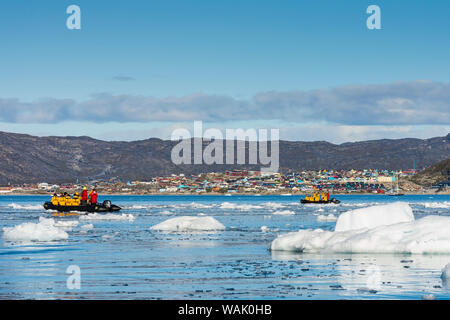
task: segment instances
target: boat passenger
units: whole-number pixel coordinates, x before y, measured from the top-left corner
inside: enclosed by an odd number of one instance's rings
[[[51,199],[51,203],[54,205],[58,205],[59,201],[58,199],[58,195],[55,193],[54,193]]]
[[[87,188],[85,187],[83,187],[83,190],[81,194],[81,205],[87,205],[88,199],[88,195]]]
[[[57,205],[64,205],[62,204],[66,202],[65,201],[62,195],[63,194],[58,194],[57,197]]]
[[[90,192],[89,196],[90,198],[90,203],[94,205],[97,203],[98,195],[95,188]]]
[[[72,199],[70,195],[71,194],[65,193],[66,206],[71,206],[72,204]]]
[[[76,192],[75,193],[72,200],[72,205],[77,206],[79,206],[81,203],[80,196],[79,198],[79,194],[80,193]]]
[[[59,205],[61,206],[65,206],[66,204],[66,193],[62,194],[59,198]]]
[[[318,193],[315,193],[314,198],[314,202],[319,202],[320,201],[320,197]]]

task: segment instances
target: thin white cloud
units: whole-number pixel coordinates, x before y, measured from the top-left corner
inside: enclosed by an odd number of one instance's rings
[[[343,125],[444,125],[450,124],[450,83],[443,83],[423,81],[413,81],[379,85],[344,86],[333,88],[308,91],[288,91],[284,92],[274,91],[260,93],[249,99],[236,99],[230,96],[219,95],[194,94],[181,97],[158,98],[145,96],[129,95],[96,94],[84,101],[76,101],[72,99],[58,99],[48,98],[30,102],[23,102],[18,99],[0,99],[0,122],[17,123],[55,123],[67,121],[85,121],[97,123],[113,122],[148,122],[161,121],[178,122],[200,120],[211,122],[231,121],[270,120],[293,121],[298,123],[321,122]]]

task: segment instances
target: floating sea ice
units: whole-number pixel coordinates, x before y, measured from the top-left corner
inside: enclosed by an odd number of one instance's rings
[[[119,234],[118,230],[117,232],[114,232],[114,234],[109,234],[103,235],[101,236],[102,240],[106,240],[111,239],[118,235]]]
[[[450,203],[449,201],[445,201],[443,202],[427,202],[423,204],[425,208],[450,208]]]
[[[268,202],[264,204],[267,207],[273,209],[279,209],[284,208],[285,205],[281,203],[269,202]]]
[[[260,232],[266,232],[270,229],[266,226],[261,226],[260,230],[262,231]]]
[[[450,253],[450,217],[438,216],[427,216],[415,221],[411,208],[406,203],[393,203],[395,204],[377,206],[349,211],[340,215],[337,221],[335,231],[325,231],[321,229],[311,230],[301,230],[279,236],[271,243],[271,250],[277,250],[311,252],[367,253]]]
[[[256,209],[261,209],[264,207],[257,205],[246,204],[242,204],[237,207],[237,208],[243,211],[248,211]]]
[[[94,225],[92,224],[85,224],[80,227],[82,229],[80,230],[86,231],[94,229]]]
[[[336,224],[335,231],[344,231],[362,229],[366,228],[369,229],[385,225],[391,225],[397,223],[414,221],[414,216],[411,208],[407,203],[399,202],[388,204],[389,205],[380,205],[348,211],[340,215],[339,219]]]
[[[235,203],[223,202],[219,207],[219,209],[237,209],[243,211],[249,211],[255,209],[262,209],[262,207],[258,205],[244,204]]]
[[[48,219],[41,217],[38,223],[26,222],[21,224],[14,227],[7,227],[3,228],[3,239],[11,241],[46,241],[63,240],[68,239],[68,234],[63,230],[55,225],[54,219]]]
[[[224,202],[218,207],[221,209],[234,209],[238,206],[234,203]]]
[[[132,205],[132,206],[128,208],[133,209],[148,209],[149,207],[150,206],[142,205]]]
[[[120,214],[122,215],[109,213],[107,214],[95,213],[91,213],[86,215],[80,216],[80,220],[100,220],[117,221],[121,221],[125,220],[132,221],[136,218],[131,214]]]
[[[63,228],[64,230],[69,231],[73,228],[77,226],[78,226],[79,222],[77,221],[56,221],[54,225],[56,227]]]
[[[205,204],[192,202],[189,206],[194,207],[192,208],[203,209],[211,208],[214,206],[210,204]]]
[[[337,217],[335,215],[331,214],[327,215],[320,215],[317,217],[317,221],[324,221],[329,222],[336,221],[337,219]]]
[[[281,211],[276,211],[272,213],[275,215],[295,215],[295,212],[291,210],[283,210]]]
[[[33,205],[22,205],[14,203],[12,203],[8,205],[10,208],[17,210],[43,210],[43,206],[39,204]]]
[[[212,217],[201,217],[183,216],[169,219],[156,225],[151,227],[150,229],[154,230],[174,232],[205,231],[209,231],[224,230],[225,226],[221,223]]]
[[[448,263],[442,270],[441,279],[446,282],[450,283],[450,263]]]

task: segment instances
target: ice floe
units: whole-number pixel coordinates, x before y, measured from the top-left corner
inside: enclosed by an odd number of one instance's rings
[[[264,206],[272,209],[280,209],[285,207],[285,204],[272,202],[268,202],[264,204]]]
[[[92,229],[94,229],[94,225],[92,224],[85,224],[81,226],[80,229],[84,231],[94,230]]]
[[[331,214],[327,215],[321,215],[317,216],[317,221],[319,221],[324,222],[322,221],[328,222],[332,222],[337,220],[337,217],[335,215]]]
[[[124,207],[127,209],[135,209],[139,210],[144,209],[148,209],[151,207],[147,205],[133,205],[129,207]]]
[[[13,203],[11,203],[7,206],[15,210],[43,210],[43,206],[39,204],[36,204],[24,205]]]
[[[195,208],[200,209],[204,209],[211,208],[215,205],[209,204],[205,204],[192,202],[189,206]]]
[[[154,230],[174,232],[204,231],[224,230],[225,226],[214,218],[212,217],[202,217],[184,216],[172,218],[151,227],[150,229]]]
[[[441,278],[442,280],[446,282],[450,283],[450,263],[449,263],[442,269]]]
[[[46,241],[63,240],[68,239],[68,233],[61,228],[57,226],[54,219],[48,219],[41,217],[38,223],[26,222],[16,226],[12,227],[7,227],[3,228],[3,239],[10,241]]]
[[[219,209],[235,209],[243,211],[248,211],[256,209],[262,209],[263,207],[259,205],[246,204],[238,203],[223,202],[219,207]]]
[[[295,212],[291,210],[279,210],[281,211],[276,211],[272,213],[275,215],[295,215]]]
[[[67,221],[59,220],[61,221],[57,221],[54,223],[55,227],[63,228],[65,230],[69,231],[78,226],[79,222],[77,221]]]
[[[426,208],[444,208],[450,208],[450,202],[446,201],[442,202],[427,202],[423,203],[423,206]]]
[[[340,215],[337,221],[335,231],[325,231],[321,229],[315,229],[301,230],[278,236],[271,244],[271,250],[278,250],[308,252],[369,253],[450,253],[450,217],[440,216],[427,216],[415,221],[410,206],[404,203],[393,203],[395,204],[376,206],[349,211]]]
[[[93,213],[81,216],[80,215],[80,220],[99,220],[120,221],[126,220],[131,221],[132,221],[136,218],[131,214],[114,214],[110,213],[106,214],[96,213]]]
[[[335,231],[344,231],[368,228],[373,228],[384,225],[389,225],[397,223],[414,221],[414,216],[411,208],[407,203],[399,202],[390,204],[375,206],[348,211],[340,215],[339,219],[336,224]]]

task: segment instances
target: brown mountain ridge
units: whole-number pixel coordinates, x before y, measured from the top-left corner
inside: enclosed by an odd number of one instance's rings
[[[125,181],[132,180],[146,180],[152,177],[175,173],[196,174],[207,172],[223,172],[230,169],[260,170],[261,165],[240,165],[236,164],[226,165],[217,164],[175,165],[171,160],[171,150],[179,142],[154,138],[145,140],[128,142],[118,141],[103,141],[84,136],[78,137],[40,137],[23,134],[0,132],[0,185],[45,182],[53,183],[82,182],[92,179],[100,180],[117,177]],[[310,142],[294,141],[279,141],[280,168],[281,172],[300,170],[333,169],[405,169],[412,168],[414,160],[416,168],[432,165],[450,157],[450,133],[446,136],[427,139],[387,139],[335,144],[323,141]],[[204,141],[204,145],[210,144]]]

